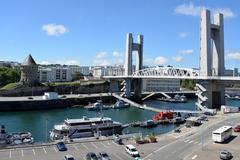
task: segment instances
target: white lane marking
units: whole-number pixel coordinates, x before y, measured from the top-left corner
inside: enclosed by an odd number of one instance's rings
[[[88,147],[82,143],[82,146],[86,149],[88,150]]]
[[[56,153],[57,152],[58,152],[56,148],[54,147],[53,147]]]
[[[104,146],[106,148],[107,148],[109,147],[104,144],[105,143],[100,142],[100,144]]]
[[[43,146],[44,153],[47,154],[47,152],[45,148]]]
[[[11,158],[12,157],[11,150],[9,152],[9,158]]]
[[[184,141],[185,143],[189,141],[191,140],[186,140]]]
[[[119,156],[117,154],[113,154],[116,158],[120,160],[125,160],[123,159]]]
[[[36,150],[32,149],[34,155],[35,157],[35,151]]]
[[[190,144],[194,142],[194,141],[193,140],[188,143]]]
[[[197,144],[199,142],[194,142],[194,144]]]
[[[132,157],[124,152],[120,152],[129,158],[132,159]]]
[[[114,142],[112,142],[114,145],[118,147],[118,145]]]
[[[98,148],[93,142],[90,142],[97,150]]]
[[[21,154],[23,158],[24,155],[23,150],[21,150]]]
[[[73,145],[74,149],[75,148],[78,152],[79,150],[76,145]]]
[[[118,158],[116,159],[123,160],[125,159],[122,159],[119,155],[115,154],[112,154],[116,157]]]
[[[153,153],[148,154],[145,158],[144,156],[143,160],[151,156]]]
[[[198,155],[194,155],[192,158],[193,160],[197,158]]]

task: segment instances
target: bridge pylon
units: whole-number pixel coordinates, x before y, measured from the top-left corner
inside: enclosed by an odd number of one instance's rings
[[[138,35],[138,39],[137,43],[134,43],[132,33],[128,33],[127,36],[126,42],[126,46],[125,65],[124,67],[125,71],[125,76],[132,76],[133,71],[133,67],[132,60],[133,51],[137,51],[136,58],[136,66],[135,70],[137,71],[142,70],[143,66],[143,35]],[[132,87],[134,90],[134,94],[135,96],[140,98],[141,97],[142,89],[142,80],[140,79],[136,79],[132,80],[132,78],[126,78],[125,81],[125,97],[129,98],[131,95],[131,91]],[[133,83],[133,87],[132,85]]]
[[[219,76],[224,76],[225,67],[224,64],[224,29],[223,14],[219,13],[214,16],[214,21],[215,22],[211,23],[211,16],[209,10],[203,10],[201,14],[200,27],[200,76],[206,77]],[[221,105],[225,104],[225,88],[224,84],[219,81],[215,80],[203,80],[199,82],[202,85],[198,85],[198,104],[197,106],[201,109],[198,105],[204,106],[208,108],[215,109],[219,109]],[[206,88],[203,91],[202,88]],[[202,97],[208,97],[207,98]]]

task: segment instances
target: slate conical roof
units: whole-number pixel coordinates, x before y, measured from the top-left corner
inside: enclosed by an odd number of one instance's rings
[[[37,65],[32,56],[31,55],[30,53],[26,58],[22,64],[24,66],[28,66]]]

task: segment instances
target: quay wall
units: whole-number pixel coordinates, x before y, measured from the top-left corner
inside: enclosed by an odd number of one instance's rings
[[[87,95],[76,97],[69,97],[52,100],[31,99],[25,100],[9,100],[3,101],[5,100],[0,101],[0,112],[20,111],[35,110],[40,110],[55,109],[62,108],[77,107],[81,107],[87,105],[88,105],[89,102],[94,103],[98,100],[102,99],[103,103],[107,103],[111,104],[116,102],[116,98],[110,95],[99,94],[97,95]],[[155,96],[148,98],[151,99],[155,99],[161,96],[160,94],[153,95]],[[195,95],[192,93],[185,93],[186,97],[191,97]],[[137,103],[141,103],[142,102],[135,98],[133,97],[130,99],[133,100],[137,102]],[[145,94],[141,95],[144,96],[144,95]]]
[[[37,110],[57,109],[61,108],[76,107],[82,107],[90,102],[93,103],[100,99],[105,103],[113,103],[115,102],[115,98],[109,95],[110,96],[93,96],[89,97],[69,98],[64,98],[52,100],[34,100],[16,101],[17,100],[11,101],[0,101],[0,112],[17,111]]]

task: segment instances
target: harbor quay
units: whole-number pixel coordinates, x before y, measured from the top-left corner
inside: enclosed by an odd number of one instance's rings
[[[34,160],[50,159],[52,160],[63,159],[65,155],[72,155],[78,160],[85,160],[86,154],[89,152],[93,152],[97,153],[101,152],[105,152],[109,155],[111,159],[122,160],[134,159],[125,150],[125,145],[131,144],[136,147],[140,155],[143,160],[157,160],[161,159],[166,160],[178,160],[182,159],[186,160],[195,159],[204,159],[208,160],[217,159],[216,155],[220,154],[218,150],[226,147],[232,152],[234,157],[240,156],[236,150],[235,146],[239,144],[239,134],[234,134],[235,138],[226,144],[221,144],[213,143],[211,137],[211,132],[216,129],[223,125],[235,125],[239,122],[239,118],[240,113],[226,114],[228,115],[219,114],[213,117],[207,117],[210,118],[201,125],[203,126],[187,128],[184,126],[179,127],[183,131],[179,133],[171,132],[157,136],[157,142],[155,143],[137,144],[134,139],[135,135],[131,135],[123,137],[123,145],[120,145],[114,142],[111,137],[105,138],[107,137],[96,139],[85,139],[78,141],[66,142],[67,151],[59,151],[55,143],[51,143],[47,144],[25,147],[2,148],[0,151],[1,160],[29,160],[36,159]],[[161,155],[161,158],[158,157]]]
[[[93,94],[69,94],[59,95],[59,99],[46,100],[41,97],[43,96],[32,96],[10,97],[0,97],[0,112],[9,111],[21,111],[34,110],[51,109],[64,108],[80,106],[86,105],[90,102],[95,103],[96,99],[100,99],[105,103],[112,103],[116,102],[116,98],[112,96],[112,93],[97,93]],[[180,92],[172,92],[166,93],[173,97],[176,94],[183,94],[188,97],[194,98],[195,96],[195,92],[193,91],[184,91]],[[153,93],[155,94],[150,97],[146,97],[149,99],[155,99],[159,97],[163,97],[164,96],[160,93]],[[142,94],[143,98],[147,96],[152,93],[147,92]]]

